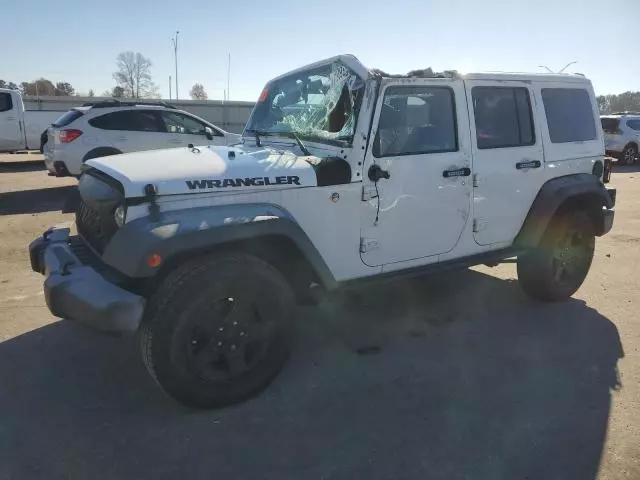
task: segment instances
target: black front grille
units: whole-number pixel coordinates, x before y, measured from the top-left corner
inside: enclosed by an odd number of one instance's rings
[[[93,209],[81,198],[78,207],[76,214],[76,224],[78,232],[97,252],[103,253],[107,245],[118,229],[118,227],[112,215],[101,213]]]

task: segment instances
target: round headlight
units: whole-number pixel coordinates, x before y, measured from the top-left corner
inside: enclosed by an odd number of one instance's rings
[[[121,205],[116,208],[114,212],[114,219],[118,227],[122,227],[124,225],[126,217],[126,207]]]

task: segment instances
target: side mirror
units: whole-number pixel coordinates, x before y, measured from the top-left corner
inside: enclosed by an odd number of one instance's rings
[[[206,126],[204,132],[205,130],[205,135],[208,140],[213,140],[214,136],[213,131],[210,127]]]

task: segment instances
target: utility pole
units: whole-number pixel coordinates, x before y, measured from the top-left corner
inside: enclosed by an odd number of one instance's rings
[[[227,84],[226,95],[228,101],[230,98],[230,68],[231,56],[229,52],[228,57],[228,65],[227,80]]]
[[[175,37],[171,39],[174,47],[175,65],[175,97],[177,101],[179,97],[178,74],[178,39],[179,31],[175,31]]]
[[[169,98],[170,102],[172,98],[172,78],[170,74],[169,76]]]

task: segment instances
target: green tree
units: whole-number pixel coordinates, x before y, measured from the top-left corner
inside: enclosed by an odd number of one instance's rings
[[[66,82],[57,82],[55,88],[56,92],[55,94],[59,96],[70,96],[74,95],[75,90],[70,83]]]

